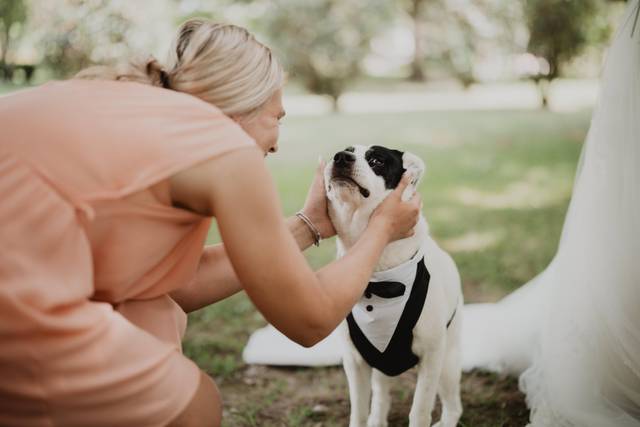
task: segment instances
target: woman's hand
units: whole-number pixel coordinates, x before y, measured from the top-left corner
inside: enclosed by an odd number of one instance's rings
[[[320,160],[315,173],[314,179],[309,189],[302,211],[311,221],[318,230],[322,238],[325,239],[333,236],[337,233],[328,215],[327,208],[327,201],[324,182],[324,174],[325,162]]]
[[[171,176],[172,197],[186,205],[200,207],[203,211],[215,215],[224,244],[225,262],[228,256],[229,268],[237,274],[237,282],[241,283],[252,301],[269,322],[294,341],[309,347],[323,339],[341,323],[363,293],[375,266],[389,240],[406,236],[416,222],[419,203],[419,198],[405,203],[401,201],[401,194],[408,183],[404,180],[374,214],[375,229],[363,234],[344,256],[314,273],[310,268],[283,219],[275,186],[264,164],[263,153],[256,149],[232,150]],[[319,168],[311,193],[324,196],[321,176],[322,164]],[[326,202],[311,204],[317,206],[321,204],[326,216]]]
[[[385,225],[388,235],[388,242],[410,237],[415,233],[414,228],[418,221],[421,209],[421,198],[419,194],[415,193],[412,198],[405,202],[401,198],[403,193],[410,182],[410,177],[408,173],[405,173],[402,178],[396,189],[386,197],[384,201],[376,208],[371,217],[370,223],[374,223],[379,222]]]

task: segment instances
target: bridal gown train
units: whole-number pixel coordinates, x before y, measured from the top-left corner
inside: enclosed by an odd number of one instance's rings
[[[546,270],[532,281],[498,303],[470,305],[465,308],[465,327],[462,350],[465,369],[477,367],[520,374],[520,387],[526,394],[531,411],[531,426],[574,427],[640,426],[640,18],[640,2],[631,0],[606,60],[603,72],[600,97],[582,153],[572,196],[557,254]]]

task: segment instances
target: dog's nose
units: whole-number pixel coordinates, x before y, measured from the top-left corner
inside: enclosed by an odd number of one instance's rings
[[[334,155],[334,164],[337,166],[346,166],[351,164],[355,162],[355,156],[353,153],[346,151],[340,151]]]

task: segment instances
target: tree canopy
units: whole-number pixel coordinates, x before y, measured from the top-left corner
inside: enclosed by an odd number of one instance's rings
[[[12,33],[14,28],[22,27],[27,18],[28,11],[24,0],[0,0],[0,67],[4,68],[6,64],[7,58],[11,48],[13,38]]]
[[[334,107],[347,84],[361,74],[360,63],[369,51],[369,42],[388,18],[391,11],[387,0],[369,0],[365,2],[354,0],[311,0],[303,2],[296,0],[277,0],[269,2],[269,8],[263,16],[261,26],[285,63],[290,75],[301,82],[307,89],[314,93],[329,95],[334,101]]]

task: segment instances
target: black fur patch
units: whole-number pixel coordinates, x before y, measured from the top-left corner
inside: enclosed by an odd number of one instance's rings
[[[384,179],[386,189],[395,189],[398,185],[405,171],[402,158],[403,152],[401,151],[380,146],[372,146],[365,154],[365,159],[375,174],[382,177]]]

